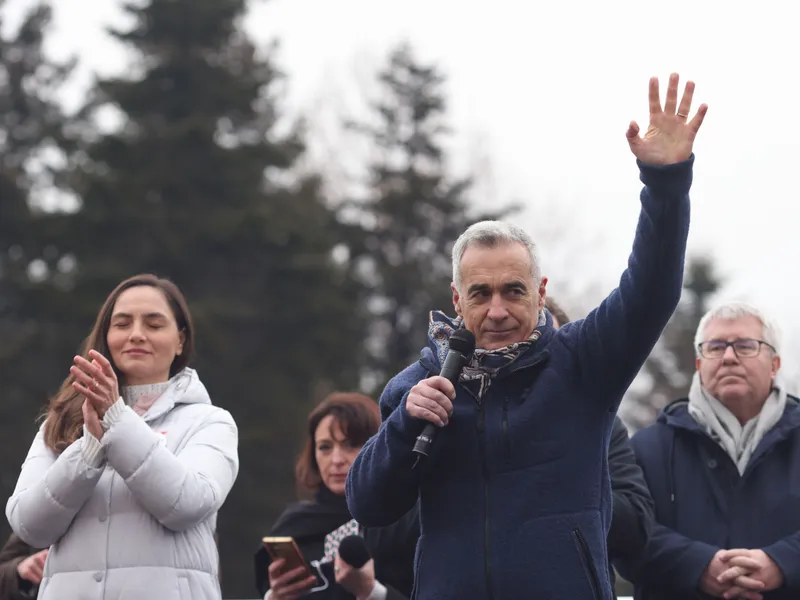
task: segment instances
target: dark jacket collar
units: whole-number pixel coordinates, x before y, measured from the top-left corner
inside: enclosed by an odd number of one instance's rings
[[[663,409],[657,418],[657,422],[672,428],[692,431],[697,433],[706,434],[705,429],[697,424],[688,411],[688,398],[682,398],[671,403]],[[776,443],[787,437],[800,426],[800,399],[788,394],[785,410],[781,418],[768,434],[771,444]]]

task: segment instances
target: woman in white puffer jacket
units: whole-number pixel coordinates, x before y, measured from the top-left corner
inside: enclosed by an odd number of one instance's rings
[[[124,281],[110,294],[66,381],[49,405],[45,421],[35,437],[5,512],[13,530],[30,546],[50,549],[38,598],[44,600],[219,600],[218,557],[214,536],[217,515],[238,474],[238,432],[230,413],[212,405],[206,390],[194,370],[188,367],[193,348],[193,330],[190,314],[180,291],[173,283],[147,274]]]

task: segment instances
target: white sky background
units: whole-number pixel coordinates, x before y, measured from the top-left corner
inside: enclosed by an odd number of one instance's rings
[[[665,81],[672,70],[697,81],[695,100],[711,106],[695,147],[696,155],[690,252],[712,252],[728,281],[725,297],[748,299],[773,312],[785,332],[784,371],[793,377],[800,372],[800,317],[795,309],[800,292],[796,263],[800,253],[796,181],[800,159],[800,122],[796,118],[800,89],[796,63],[800,45],[791,3],[767,0],[752,4],[702,0],[596,2],[592,0],[537,1],[411,0],[390,3],[373,0],[274,0],[256,2],[245,25],[259,43],[280,40],[279,64],[289,77],[285,107],[292,113],[316,119],[315,154],[320,160],[351,153],[332,125],[343,113],[359,117],[361,99],[391,46],[404,39],[411,41],[419,59],[437,64],[447,76],[456,168],[482,167],[481,203],[525,202],[519,223],[541,236],[542,263],[555,297],[569,278],[575,288],[598,283],[603,294],[613,287],[625,265],[639,212],[639,175],[623,134],[631,118],[647,125],[647,81],[652,74]],[[61,0],[55,3],[56,24],[48,45],[54,57],[77,53],[83,62],[81,75],[64,98],[69,105],[79,101],[92,72],[119,73],[126,67],[126,53],[105,35],[103,26],[122,22],[117,2],[110,0]],[[9,27],[31,0],[8,0]]]

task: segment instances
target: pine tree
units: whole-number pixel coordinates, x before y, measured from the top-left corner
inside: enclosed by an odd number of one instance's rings
[[[709,309],[709,301],[723,284],[710,257],[701,256],[690,260],[687,265],[682,298],[654,350],[644,364],[642,374],[647,384],[644,391],[631,391],[626,399],[625,421],[636,430],[653,422],[662,408],[670,402],[686,396],[696,369],[694,339],[700,320]]]
[[[373,121],[353,124],[352,128],[367,138],[373,147],[366,196],[357,202],[360,227],[353,253],[363,261],[369,289],[368,302],[372,316],[370,347],[372,355],[372,378],[378,386],[417,358],[425,342],[430,310],[438,309],[453,314],[450,286],[452,270],[450,253],[457,236],[475,221],[503,217],[509,210],[501,210],[488,214],[471,214],[469,195],[472,180],[451,176],[446,151],[446,101],[443,88],[446,79],[435,66],[419,64],[407,43],[391,51],[387,66],[379,75],[381,96],[373,106]]]
[[[289,126],[282,117],[278,91],[282,79],[271,53],[262,58],[238,26],[246,8],[244,0],[153,0],[124,6],[135,25],[112,35],[139,56],[129,75],[99,80],[92,101],[84,111],[87,117],[112,104],[122,115],[121,127],[99,137],[88,120],[86,156],[74,179],[83,207],[71,220],[80,275],[75,290],[75,309],[84,323],[94,316],[103,298],[120,280],[140,272],[151,272],[174,279],[187,296],[198,330],[198,372],[215,403],[231,411],[239,426],[241,467],[237,482],[219,518],[225,595],[242,597],[252,594],[252,553],[267,529],[294,494],[292,456],[302,441],[302,423],[321,390],[352,387],[357,380],[363,335],[359,308],[360,286],[350,278],[350,267],[332,260],[340,241],[336,216],[323,198],[320,178],[297,168],[304,151],[302,126]]]
[[[41,199],[41,193],[62,184],[60,171],[50,159],[54,156],[62,158],[69,149],[64,135],[68,120],[55,97],[71,73],[75,62],[58,63],[45,56],[44,43],[51,21],[51,7],[43,2],[26,11],[19,26],[0,38],[0,380],[2,384],[2,401],[0,405],[0,429],[6,450],[0,463],[0,489],[6,498],[12,493],[21,463],[36,430],[35,416],[54,387],[52,379],[47,377],[53,366],[51,356],[65,345],[59,335],[59,320],[51,316],[58,305],[64,273],[58,272],[59,240],[48,216],[34,200]],[[0,30],[5,30],[2,14],[5,2],[0,0]]]

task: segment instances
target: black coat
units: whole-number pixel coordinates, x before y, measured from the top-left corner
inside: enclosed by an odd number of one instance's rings
[[[643,472],[637,463],[626,428],[619,418],[615,417],[609,444],[608,458],[613,500],[613,509],[610,530],[607,538],[609,558],[611,562],[626,561],[643,554],[648,538],[648,533],[654,518],[654,503],[645,480]],[[611,568],[612,582],[614,574]]]
[[[413,586],[414,555],[419,534],[418,513],[416,507],[397,522],[387,527],[371,528],[362,528],[361,532],[370,555],[374,559],[376,579],[388,588],[387,600],[404,600],[410,597]],[[292,536],[307,561],[317,560],[323,558],[325,536],[351,520],[344,498],[323,492],[315,502],[301,502],[290,505],[271,529],[269,536]],[[255,554],[256,587],[262,598],[270,587],[268,573],[271,559],[262,545]],[[314,600],[348,600],[354,597],[334,583],[327,588],[308,596]],[[323,573],[328,582],[335,582],[332,563],[324,563],[322,567]],[[318,577],[321,586],[324,582]]]
[[[0,552],[0,600],[19,600],[35,598],[39,587],[21,579],[17,571],[18,565],[25,559],[39,551],[23,541],[15,533],[11,535]]]

